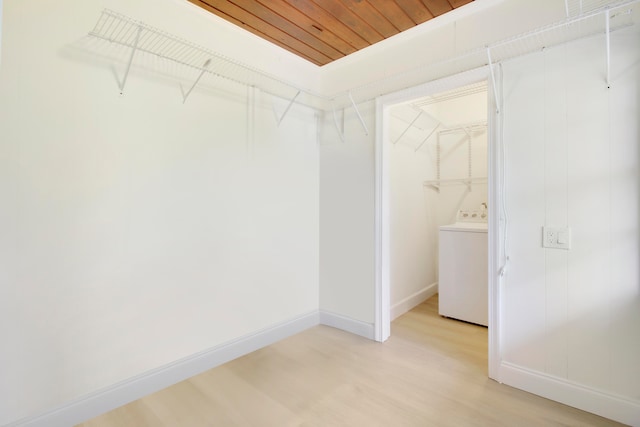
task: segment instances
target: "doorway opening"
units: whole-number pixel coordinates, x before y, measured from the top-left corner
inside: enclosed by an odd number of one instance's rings
[[[488,82],[489,69],[485,68],[438,81],[380,98],[377,103],[378,135],[376,150],[376,287],[376,339],[381,342],[389,338],[391,321],[438,293],[440,315],[489,327],[489,376],[497,380],[495,364],[498,359],[497,323],[497,278],[490,267],[498,252],[497,225],[495,179],[495,140],[493,131],[496,119],[492,89]]]

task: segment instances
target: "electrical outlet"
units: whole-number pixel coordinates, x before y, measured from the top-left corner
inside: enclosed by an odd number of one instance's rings
[[[543,247],[550,248],[563,249],[568,250],[571,246],[571,232],[570,228],[547,227],[543,227]]]

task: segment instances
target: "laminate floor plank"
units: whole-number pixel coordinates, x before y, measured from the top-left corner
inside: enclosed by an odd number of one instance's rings
[[[326,326],[317,326],[117,409],[78,426],[83,427],[175,427],[225,426],[392,426],[396,427],[535,426],[579,426],[584,427],[617,426],[621,424],[497,383],[487,377],[487,328],[438,316],[438,299],[436,295],[394,321],[388,342],[378,343]]]

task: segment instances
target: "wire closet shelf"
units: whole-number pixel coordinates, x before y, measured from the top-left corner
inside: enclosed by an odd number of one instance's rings
[[[300,92],[300,101],[312,104],[315,99],[325,99],[320,95],[306,89],[300,88],[275,76],[251,66],[241,63],[209,49],[111,10],[105,8],[102,12],[89,36],[128,48],[133,52],[139,52],[153,55],[159,58],[171,61],[179,65],[204,73],[208,73],[244,85],[256,87],[265,92],[283,98],[290,99]]]
[[[209,74],[258,89],[269,94],[318,109],[327,111],[344,108],[373,100],[379,96],[413,87],[442,78],[508,60],[575,40],[604,33],[633,24],[633,14],[630,8],[640,0],[613,1],[591,0],[565,0],[567,18],[563,21],[448,58],[432,61],[411,69],[380,78],[357,87],[328,96],[300,87],[293,83],[169,33],[108,9],[103,10],[89,36],[103,41],[130,49],[127,71],[121,85],[122,91],[136,51],[152,55],[199,72],[199,76],[186,95],[185,99],[204,74]]]
[[[414,68],[351,89],[352,96],[360,102],[371,100],[388,93],[409,89],[418,85],[480,68],[487,65],[493,67],[495,64],[577,40],[598,35],[607,34],[611,31],[626,27],[634,24],[631,7],[639,2],[640,0],[606,1],[568,0],[569,9],[583,11],[575,16],[568,16],[564,20],[477,48],[443,60],[430,62]],[[335,94],[333,98],[343,98],[345,94]],[[607,37],[607,51],[609,46]]]

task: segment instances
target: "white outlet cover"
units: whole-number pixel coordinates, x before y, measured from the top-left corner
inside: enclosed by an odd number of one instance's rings
[[[571,229],[567,227],[547,227],[543,227],[542,246],[546,248],[562,249],[569,250],[571,247]]]

